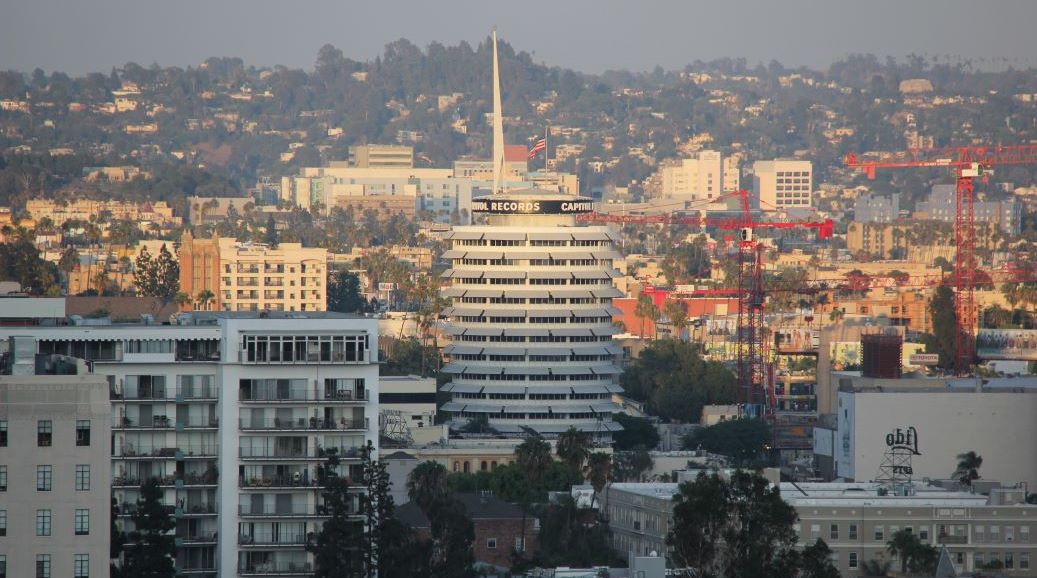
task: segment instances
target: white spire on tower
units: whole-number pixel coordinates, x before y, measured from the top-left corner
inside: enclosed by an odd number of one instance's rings
[[[505,150],[503,130],[503,121],[501,99],[499,65],[498,58],[496,28],[494,28],[492,36],[493,44],[493,169],[494,178],[493,189],[494,194],[500,193],[504,190]]]

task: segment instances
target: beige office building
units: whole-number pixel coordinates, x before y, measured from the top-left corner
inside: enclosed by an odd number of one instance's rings
[[[660,170],[661,182],[661,195],[666,198],[677,198],[687,200],[707,200],[717,197],[724,189],[722,185],[724,170],[719,152],[706,150],[698,152],[694,158],[681,159],[679,164],[665,167]]]
[[[104,376],[94,375],[0,376],[0,577],[34,577],[106,578],[109,574],[110,512],[110,432],[111,408],[108,398],[108,383]]]
[[[363,168],[385,167],[394,168],[412,168],[414,155],[412,146],[385,145],[359,145],[349,147],[349,158],[351,166]]]
[[[1037,506],[1025,504],[1026,487],[993,488],[988,495],[946,490],[938,486],[920,485],[893,492],[876,483],[781,483],[781,497],[796,509],[800,521],[794,526],[801,548],[823,539],[832,550],[832,559],[842,576],[850,578],[862,575],[862,566],[869,560],[890,560],[897,569],[900,563],[887,552],[887,543],[897,530],[910,529],[924,543],[948,550],[957,573],[977,571],[993,561],[1002,567],[1005,576],[1034,576],[1033,565],[1037,552],[1037,545],[1032,536],[1037,520]],[[673,497],[680,487],[674,483],[613,483],[602,497],[610,523],[612,547],[621,556],[668,552],[666,538],[672,521]]]
[[[232,238],[196,239],[186,233],[182,239],[180,254],[180,285],[194,300],[193,309],[235,311],[326,311],[327,250],[322,248],[304,248],[298,243],[281,243],[276,246],[254,243],[240,242]],[[210,291],[214,297],[210,302],[203,302],[197,298],[203,291]]]
[[[777,159],[768,161],[758,161],[754,163],[754,191],[762,209],[769,210],[811,206],[812,180],[812,165],[810,161],[787,159]]]

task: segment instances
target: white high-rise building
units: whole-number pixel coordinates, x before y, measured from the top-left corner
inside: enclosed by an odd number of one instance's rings
[[[133,530],[131,518],[143,481],[157,478],[163,490],[163,501],[176,521],[177,567],[179,574],[222,578],[259,575],[313,575],[313,557],[304,549],[309,535],[318,531],[322,523],[320,482],[329,449],[335,448],[342,457],[340,475],[359,476],[360,450],[367,442],[378,443],[377,321],[332,313],[200,313],[182,314],[174,325],[90,325],[0,328],[0,342],[12,342],[11,351],[69,356],[88,360],[95,374],[107,376],[111,392],[111,475],[117,525],[125,531]]]
[[[614,361],[619,349],[611,343],[614,332],[612,298],[622,296],[611,281],[622,274],[613,267],[614,260],[623,258],[614,248],[615,235],[609,228],[576,226],[575,215],[592,209],[590,199],[534,189],[489,195],[475,201],[475,213],[485,215],[487,224],[457,227],[448,235],[453,247],[443,255],[453,266],[444,274],[452,283],[443,293],[454,304],[444,312],[451,318],[448,328],[454,342],[444,351],[452,360],[442,370],[453,377],[442,389],[453,396],[442,408],[460,426],[472,419],[486,418],[495,430],[506,435],[532,431],[551,437],[573,426],[606,441],[618,427],[611,418],[621,408],[611,400],[612,394],[622,391],[616,381],[620,370]]]
[[[715,198],[724,191],[723,180],[725,170],[721,161],[721,155],[718,151],[707,150],[696,153],[694,158],[681,159],[680,164],[661,168],[661,193],[663,197],[687,200],[707,200]]]
[[[768,161],[756,161],[753,166],[754,174],[753,178],[755,197],[763,210],[783,209],[797,207],[812,207],[812,165],[811,161],[788,159],[777,159]]]

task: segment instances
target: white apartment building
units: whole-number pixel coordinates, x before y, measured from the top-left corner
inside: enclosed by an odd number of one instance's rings
[[[304,248],[300,243],[281,243],[276,246],[239,242],[232,238],[219,238],[220,279],[219,294],[219,305],[227,311],[325,311],[327,301],[327,250],[323,248]]]
[[[812,206],[812,165],[810,161],[787,159],[778,159],[765,161],[756,161],[753,166],[754,175],[753,180],[755,196],[762,210],[770,210]]]
[[[617,427],[611,416],[621,409],[612,400],[612,394],[621,391],[615,357],[621,351],[613,345],[612,298],[621,296],[611,280],[622,275],[612,264],[623,257],[614,249],[615,235],[608,227],[575,227],[575,214],[591,210],[590,199],[534,189],[487,196],[476,200],[475,211],[486,216],[487,225],[456,227],[447,236],[453,247],[442,256],[453,264],[444,274],[452,283],[442,294],[453,302],[444,312],[450,319],[447,329],[454,342],[443,351],[452,359],[442,370],[453,378],[441,388],[453,396],[441,409],[451,413],[455,424],[462,425],[472,418],[486,417],[493,428],[504,434],[520,434],[528,428],[551,437],[573,426],[606,440]]]
[[[110,518],[110,497],[109,448],[111,407],[108,400],[108,384],[102,375],[13,375],[0,377],[0,577],[65,576],[75,578],[106,578],[109,574]]]
[[[661,176],[661,193],[663,197],[695,201],[712,199],[720,195],[725,189],[723,183],[725,171],[724,165],[721,160],[721,154],[716,151],[707,150],[698,152],[694,158],[681,159],[679,164],[665,167],[660,170]]]
[[[14,349],[87,359],[95,373],[108,377],[112,419],[111,492],[116,501],[117,525],[128,532],[141,483],[156,477],[163,487],[165,504],[176,521],[177,554],[176,565],[181,575],[228,578],[235,576],[305,576],[313,573],[312,555],[305,551],[306,538],[322,524],[320,482],[328,450],[334,447],[343,458],[340,474],[357,476],[361,446],[378,442],[377,321],[331,313],[202,313],[182,314],[175,325],[108,325],[0,328],[0,339],[13,338]]]

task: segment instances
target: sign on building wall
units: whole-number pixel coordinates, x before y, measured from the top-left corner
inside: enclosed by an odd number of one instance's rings
[[[1037,330],[1001,329],[980,329],[977,335],[976,342],[977,355],[980,359],[1005,360],[1037,360]]]

